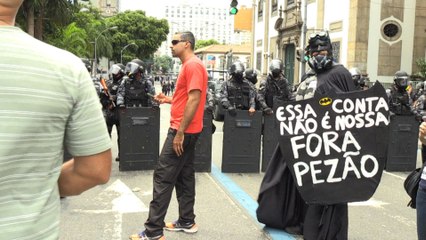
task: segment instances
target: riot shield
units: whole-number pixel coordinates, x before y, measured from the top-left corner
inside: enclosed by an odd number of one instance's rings
[[[160,117],[160,110],[154,110],[149,107],[140,107],[130,108],[132,107],[121,110],[120,115],[120,150],[119,154],[120,158],[119,169],[121,171],[146,170],[151,170],[155,168],[159,155],[159,139]]]
[[[274,104],[273,108],[274,114],[269,116],[264,114],[263,119],[263,123],[262,146],[262,155],[261,172],[265,172],[276,147],[279,141],[279,135],[276,129],[280,128],[275,116],[276,111],[278,107],[282,105],[285,101],[280,100],[276,97],[274,97]]]
[[[196,144],[195,148],[195,152],[194,167],[196,172],[211,172],[211,165],[212,157],[211,159],[212,149],[212,114],[206,111],[205,110],[203,121],[203,129]]]
[[[278,143],[278,133],[276,129],[278,129],[278,123],[274,115],[265,115],[263,118],[263,127],[262,148],[262,157],[261,172],[265,172],[274,151],[274,150]]]
[[[225,113],[223,142],[222,163],[222,172],[235,173],[258,173],[260,165],[260,145],[262,113],[258,111],[252,116],[249,115],[247,110],[237,110],[237,115],[234,117],[230,116],[228,111]]]
[[[390,125],[389,142],[387,154],[387,159],[385,167],[386,171],[413,171],[416,167],[417,154],[418,144],[418,140],[419,122],[416,121],[414,115],[396,115],[391,118]]]

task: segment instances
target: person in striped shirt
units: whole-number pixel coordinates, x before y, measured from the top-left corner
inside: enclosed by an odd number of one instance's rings
[[[14,26],[16,13],[24,0],[0,0],[0,86],[0,151],[0,239],[34,239],[47,240],[59,238],[60,196],[77,195],[94,186],[105,183],[109,180],[111,169],[111,142],[92,80],[81,60],[72,54],[39,41]],[[64,145],[75,158],[62,164]]]

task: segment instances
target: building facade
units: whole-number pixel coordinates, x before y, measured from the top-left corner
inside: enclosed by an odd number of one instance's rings
[[[96,8],[98,8],[101,12],[102,15],[107,17],[115,15],[119,12],[119,7],[120,9],[119,2],[121,1],[117,0],[90,0],[91,5]]]
[[[335,61],[344,65],[348,68],[355,67],[359,68],[363,73],[368,75],[371,81],[392,82],[394,73],[399,70],[403,70],[412,75],[417,74],[418,70],[416,63],[417,59],[425,57],[426,45],[426,1],[418,0],[405,1],[401,0],[376,0],[372,1],[354,0],[255,0],[256,4],[253,16],[255,20],[254,43],[254,67],[263,74],[267,74],[267,68],[269,61],[273,58],[278,58],[284,61],[287,76],[291,82],[298,83],[301,76],[301,64],[296,60],[297,54],[297,48],[303,46],[303,23],[307,24],[305,35],[307,39],[311,33],[319,31],[328,31],[332,42]],[[304,14],[306,6],[306,19]]]
[[[166,5],[164,9],[164,18],[169,22],[170,32],[165,43],[164,42],[159,50],[159,55],[167,55],[171,56],[170,47],[170,43],[174,33],[182,31],[191,31],[197,40],[205,40],[214,39],[222,44],[227,44],[231,43],[234,30],[234,21],[233,16],[229,15],[227,6],[221,6],[211,7],[204,4],[199,4],[178,3]]]
[[[207,69],[227,71],[232,63],[236,61],[241,61],[246,68],[251,66],[250,61],[250,47],[249,43],[244,45],[212,45],[202,48],[196,50],[195,53],[203,62]]]

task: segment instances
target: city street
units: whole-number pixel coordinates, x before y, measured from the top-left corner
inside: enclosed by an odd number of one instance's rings
[[[257,222],[255,215],[257,194],[263,177],[263,173],[249,174],[225,174],[220,172],[222,153],[222,122],[214,122],[217,128],[213,138],[212,154],[213,164],[211,173],[196,173],[196,180],[196,221],[199,226],[199,232],[192,235],[184,233],[165,232],[166,239],[198,239],[202,240],[233,239],[250,240],[273,239],[303,239],[299,236],[290,236],[282,231],[270,229],[263,229],[263,225]],[[119,172],[118,163],[114,161],[112,173],[109,183],[95,188],[75,197],[69,197],[62,200],[61,235],[61,240],[90,239],[114,240],[127,239],[129,235],[140,232],[147,217],[149,203],[152,197],[152,171],[135,171]],[[406,206],[409,200],[403,188],[403,182],[408,172],[384,172],[379,186],[374,196],[370,200],[365,202],[351,203],[349,209],[349,240],[371,240],[384,239],[389,240],[416,239],[416,227],[415,210]],[[169,125],[170,105],[164,103],[161,107],[160,143],[161,148]],[[177,219],[178,213],[176,199],[174,195],[165,221],[173,221]],[[113,160],[117,154],[116,134],[114,130],[113,140]],[[156,82],[156,89],[159,90],[159,83]],[[420,159],[416,165],[420,166]]]

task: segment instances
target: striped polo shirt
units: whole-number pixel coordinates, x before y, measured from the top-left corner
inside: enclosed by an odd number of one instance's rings
[[[10,26],[0,26],[0,239],[44,239],[58,239],[60,206],[57,182],[61,170],[64,142],[72,156],[87,156],[102,152],[111,148],[111,143],[92,80],[81,60],[72,54],[39,41],[30,36],[18,28]]]

